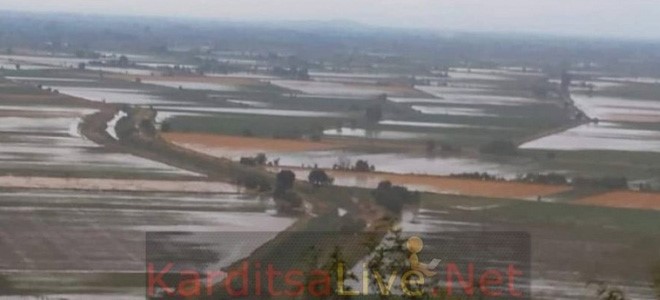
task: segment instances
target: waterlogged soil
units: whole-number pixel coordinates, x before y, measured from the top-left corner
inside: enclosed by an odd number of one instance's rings
[[[206,181],[153,180],[117,179],[75,178],[39,177],[30,177],[0,176],[0,187],[9,188],[23,188],[56,189],[93,190],[99,191],[103,190],[110,191],[140,191],[163,192],[218,193],[234,193],[238,191],[238,187],[227,183]]]

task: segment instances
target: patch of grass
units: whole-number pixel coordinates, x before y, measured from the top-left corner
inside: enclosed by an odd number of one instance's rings
[[[660,230],[660,211],[613,208],[559,203],[537,202],[501,199],[494,199],[479,197],[470,197],[455,195],[423,194],[422,203],[423,208],[438,209],[453,209],[457,206],[472,207],[482,207],[493,206],[488,209],[469,211],[472,216],[486,222],[491,221],[510,223],[526,226],[531,225],[566,226],[580,227],[598,229],[607,229],[645,234],[657,234]]]
[[[171,131],[182,132],[200,132],[263,137],[300,137],[306,135],[318,134],[325,128],[332,128],[340,120],[335,118],[325,118],[297,117],[293,122],[290,117],[276,116],[259,116],[237,115],[226,114],[215,117],[197,117],[185,116],[175,117],[168,120],[171,127]]]

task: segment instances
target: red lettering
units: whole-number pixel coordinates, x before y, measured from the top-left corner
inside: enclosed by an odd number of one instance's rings
[[[453,287],[453,279],[452,274],[455,273],[457,277],[459,283],[465,292],[468,296],[472,296],[474,292],[474,264],[469,262],[468,267],[468,277],[467,282],[463,277],[455,263],[447,263],[447,274],[446,281],[447,295],[452,295]]]

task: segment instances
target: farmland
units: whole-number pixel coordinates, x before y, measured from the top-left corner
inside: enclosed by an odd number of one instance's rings
[[[330,54],[301,46],[278,52],[279,42],[256,53],[240,39],[234,45],[242,51],[200,47],[187,50],[104,49],[79,51],[39,51],[18,47],[0,58],[0,295],[77,299],[144,299],[145,233],[155,232],[265,232],[260,239],[239,246],[221,245],[216,263],[226,268],[248,257],[276,257],[290,232],[377,231],[383,224],[402,228],[404,232],[483,231],[522,231],[532,235],[533,296],[539,299],[584,299],[591,281],[602,281],[622,289],[636,299],[652,299],[651,266],[659,260],[660,196],[660,75],[631,76],[621,65],[586,71],[582,64],[532,63],[538,60],[513,57],[484,59],[477,55],[469,62],[451,55],[440,58],[424,44],[411,50],[425,53],[374,54],[365,44]],[[384,181],[404,188],[418,199],[394,212],[376,198]],[[288,188],[281,192],[279,173],[289,171],[296,176]],[[328,176],[321,184],[313,181],[314,170]],[[278,197],[297,202],[299,207],[287,208]]]

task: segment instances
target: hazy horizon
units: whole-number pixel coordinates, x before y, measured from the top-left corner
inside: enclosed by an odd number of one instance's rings
[[[157,2],[157,7],[149,0],[90,1],[78,0],[45,1],[33,0],[13,1],[0,0],[0,9],[7,11],[96,14],[113,15],[211,19],[222,21],[270,22],[275,21],[329,21],[346,20],[366,25],[404,28],[427,29],[441,31],[496,32],[613,38],[660,39],[660,33],[652,29],[660,27],[660,2],[632,0],[624,4],[613,0],[536,0],[532,2],[521,0],[446,0],[433,2],[422,0],[336,0],[321,2],[312,2],[305,0],[243,0],[239,2],[226,0],[187,0],[165,0]]]

